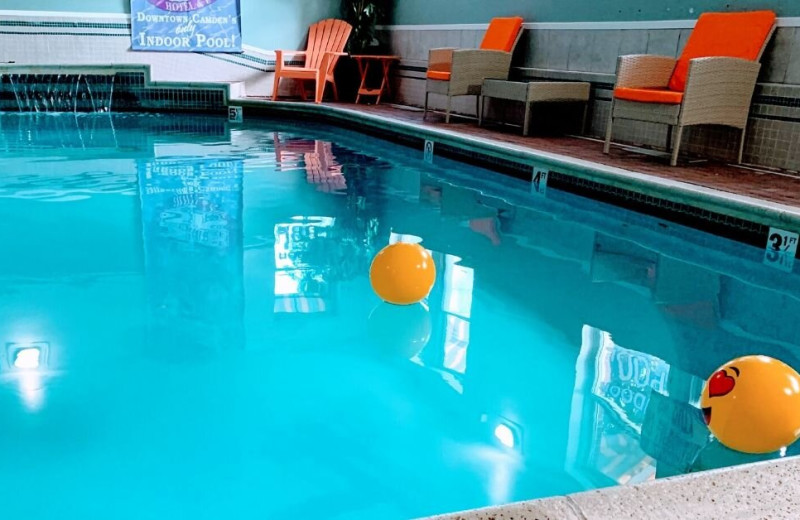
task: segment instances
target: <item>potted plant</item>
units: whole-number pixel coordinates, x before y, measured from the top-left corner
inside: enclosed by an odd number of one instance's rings
[[[347,47],[347,52],[354,54],[376,53],[381,45],[376,36],[376,26],[386,21],[389,14],[391,0],[342,0],[341,7],[343,19],[352,25],[353,29]]]
[[[392,0],[341,0],[341,17],[353,26],[353,28],[345,50],[350,54],[381,54],[386,50],[378,38],[376,26],[389,20]],[[349,101],[355,99],[359,76],[357,65],[353,59],[341,59],[336,70],[336,76],[342,98]]]

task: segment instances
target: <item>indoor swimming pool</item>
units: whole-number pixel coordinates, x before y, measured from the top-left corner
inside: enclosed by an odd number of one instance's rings
[[[426,164],[421,151],[328,125],[263,119],[235,125],[215,116],[111,114],[6,114],[0,115],[0,439],[0,493],[4,517],[42,519],[244,518],[405,519],[631,483],[793,454],[798,446],[767,456],[742,455],[711,441],[697,402],[705,379],[722,363],[744,354],[766,354],[799,368],[800,277],[796,266],[766,262],[765,250],[555,189],[532,190],[531,183],[439,157]],[[425,304],[400,308],[381,302],[370,288],[368,273],[373,256],[388,243],[420,239],[436,260],[437,281]]]

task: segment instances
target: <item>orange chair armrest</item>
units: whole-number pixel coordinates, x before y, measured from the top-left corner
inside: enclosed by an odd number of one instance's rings
[[[308,53],[306,51],[292,50],[275,50],[276,60],[276,65],[283,66],[283,58],[284,54],[289,56],[300,55],[304,55]]]
[[[429,50],[428,70],[443,72],[447,72],[451,71],[453,54],[456,48],[435,48]]]
[[[623,55],[618,58],[616,87],[629,88],[666,88],[673,73],[677,61],[675,57],[652,55],[640,55]]]

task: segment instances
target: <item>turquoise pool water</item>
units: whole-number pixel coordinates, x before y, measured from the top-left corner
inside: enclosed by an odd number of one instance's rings
[[[0,345],[0,484],[3,518],[67,519],[232,518],[403,519],[628,483],[756,460],[711,442],[696,404],[705,376],[738,354],[763,353],[799,367],[798,271],[764,265],[765,251],[556,190],[534,195],[527,183],[439,158],[429,166],[420,152],[324,125],[261,121],[233,127],[214,117],[131,115],[5,115],[0,115]],[[390,241],[416,238],[433,251],[439,277],[425,307],[400,308],[382,304],[370,290],[367,275],[372,256]]]

